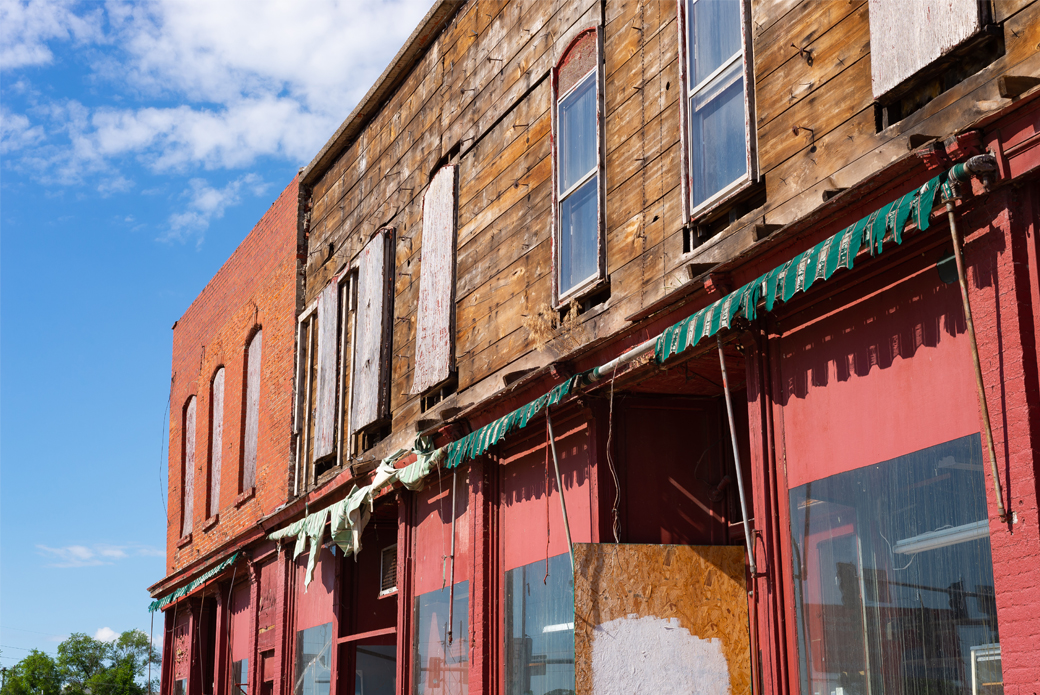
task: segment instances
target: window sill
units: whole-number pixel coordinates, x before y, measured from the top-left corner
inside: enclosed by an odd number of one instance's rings
[[[188,534],[182,537],[177,543],[177,549],[184,548],[192,542],[192,533],[188,533]]]
[[[255,493],[255,487],[251,487],[243,492],[237,496],[234,502],[235,507],[239,507],[249,500],[254,497]]]
[[[217,525],[219,518],[219,514],[215,514],[204,521],[202,528],[203,532],[207,532]]]

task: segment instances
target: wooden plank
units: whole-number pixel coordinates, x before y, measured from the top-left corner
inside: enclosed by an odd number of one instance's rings
[[[1034,3],[1037,0],[993,0],[993,22],[999,24],[1011,17],[1029,5]]]
[[[262,330],[258,330],[252,338],[247,349],[246,390],[245,406],[246,410],[243,447],[243,466],[241,490],[246,491],[255,486],[256,480],[257,458],[259,426],[259,405],[261,381],[262,353]]]
[[[454,313],[456,194],[457,166],[445,166],[432,179],[423,202],[422,243],[414,375],[411,394],[421,394],[446,380],[452,372],[454,339],[453,321]]]
[[[184,427],[183,444],[184,448],[182,456],[183,464],[182,519],[181,536],[187,536],[193,530],[193,522],[195,467],[196,421],[196,396],[191,396],[184,411]]]
[[[608,195],[642,170],[644,164],[652,161],[680,141],[679,129],[681,120],[679,105],[677,99],[632,136],[620,144],[606,156],[606,180],[608,188]]]
[[[979,0],[916,0],[908,4],[903,0],[869,0],[869,16],[871,43],[872,88],[874,99],[883,97],[919,71],[950,52],[981,31],[983,25]]]
[[[389,300],[392,295],[389,291],[392,280],[392,230],[384,229],[376,233],[364,248],[357,261],[358,273],[358,304],[356,316],[355,361],[352,388],[351,428],[353,433],[384,420],[387,415],[387,363],[389,356],[388,334],[392,307]]]
[[[338,349],[338,283],[333,281],[328,283],[319,295],[317,313],[317,342],[313,457],[314,461],[334,453],[336,439],[337,385]]]
[[[805,46],[821,36],[866,2],[866,0],[853,0],[849,2],[836,2],[832,0],[801,0],[795,8],[793,2],[787,2],[788,9],[778,21],[761,31],[756,28],[753,39],[755,58],[754,72],[756,82],[769,75],[788,60],[799,56],[797,48]],[[757,28],[760,18],[753,14],[753,23]]]
[[[712,692],[750,695],[751,681],[748,608],[742,547],[620,544],[574,544],[575,656],[575,682],[578,695],[601,695],[624,692]]]
[[[210,479],[208,516],[213,517],[220,511],[220,485],[223,443],[222,438],[224,415],[224,392],[225,370],[222,366],[214,376],[211,386],[211,426],[210,449]]]
[[[870,36],[867,12],[869,6],[864,2],[858,9],[843,18],[835,25],[817,38],[806,43],[804,47],[812,51],[812,66],[796,52],[768,76],[757,78],[756,89],[757,120],[760,128],[774,119],[799,100],[828,82],[846,68],[870,53]]]

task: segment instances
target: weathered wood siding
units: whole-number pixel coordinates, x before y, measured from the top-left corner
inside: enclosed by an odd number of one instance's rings
[[[742,214],[703,246],[684,253],[683,215],[678,6],[676,0],[471,0],[447,23],[389,97],[327,169],[312,180],[305,306],[310,304],[333,277],[355,261],[371,233],[387,224],[395,228],[388,408],[394,439],[386,448],[409,444],[416,420],[437,417],[420,411],[419,393],[444,374],[442,355],[434,375],[415,367],[427,349],[416,338],[425,252],[423,206],[434,173],[447,162],[457,162],[454,294],[454,362],[459,390],[443,406],[469,406],[502,389],[502,376],[577,353],[639,325],[630,319],[691,284],[691,263],[701,268],[733,258],[757,242],[755,225],[784,225],[810,214],[824,203],[824,193],[853,186],[907,154],[909,135],[948,136],[1000,106],[995,79],[1005,73],[1039,75],[1040,4],[1023,0],[997,0],[993,10],[1006,44],[1006,54],[891,127],[877,133],[872,88],[869,0],[752,0],[751,21],[758,167],[765,204]],[[551,310],[552,108],[550,72],[578,31],[597,25],[603,30],[603,100],[606,269],[610,299],[560,326],[559,314]],[[350,424],[355,429],[374,418],[370,412]],[[357,345],[366,340],[359,324]]]

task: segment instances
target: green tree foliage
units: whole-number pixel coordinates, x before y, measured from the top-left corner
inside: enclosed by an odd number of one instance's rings
[[[148,636],[137,629],[123,632],[113,643],[102,642],[82,633],[74,634],[59,645],[57,660],[35,649],[11,670],[0,695],[145,695],[148,691],[146,680],[149,661],[155,666],[162,664],[158,650],[149,651]],[[158,683],[153,680],[152,691],[158,693]]]

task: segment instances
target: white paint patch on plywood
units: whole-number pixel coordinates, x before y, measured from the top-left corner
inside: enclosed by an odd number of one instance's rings
[[[456,208],[456,166],[450,165],[441,168],[431,181],[423,201],[423,218],[419,299],[417,321],[415,364],[412,394],[421,394],[444,381],[450,376],[453,358],[453,320],[454,311]]]
[[[912,76],[980,31],[982,26],[979,0],[869,0],[872,84],[874,98],[880,98]]]
[[[335,419],[337,388],[337,339],[338,317],[338,284],[334,279],[320,294],[318,299],[317,372],[316,402],[314,441],[314,459],[316,460],[333,453],[335,442]]]
[[[185,408],[184,423],[184,453],[183,457],[184,467],[182,536],[186,536],[193,531],[193,511],[195,468],[196,399],[193,395]]]
[[[693,635],[675,619],[631,615],[595,626],[592,644],[592,692],[598,695],[629,695],[633,693],[653,693],[657,695],[721,695],[730,693],[730,675],[721,640],[717,638],[704,639]]]
[[[222,436],[224,412],[223,403],[225,369],[220,367],[213,378],[211,390],[211,419],[210,466],[210,496],[208,512],[209,518],[214,516],[220,511],[220,483],[223,441]]]
[[[361,253],[357,262],[358,270],[358,303],[356,317],[356,337],[352,385],[351,426],[356,432],[384,418],[386,405],[384,380],[386,355],[385,345],[391,296],[390,284],[387,275],[392,234],[387,230],[383,230],[370,240]]]

